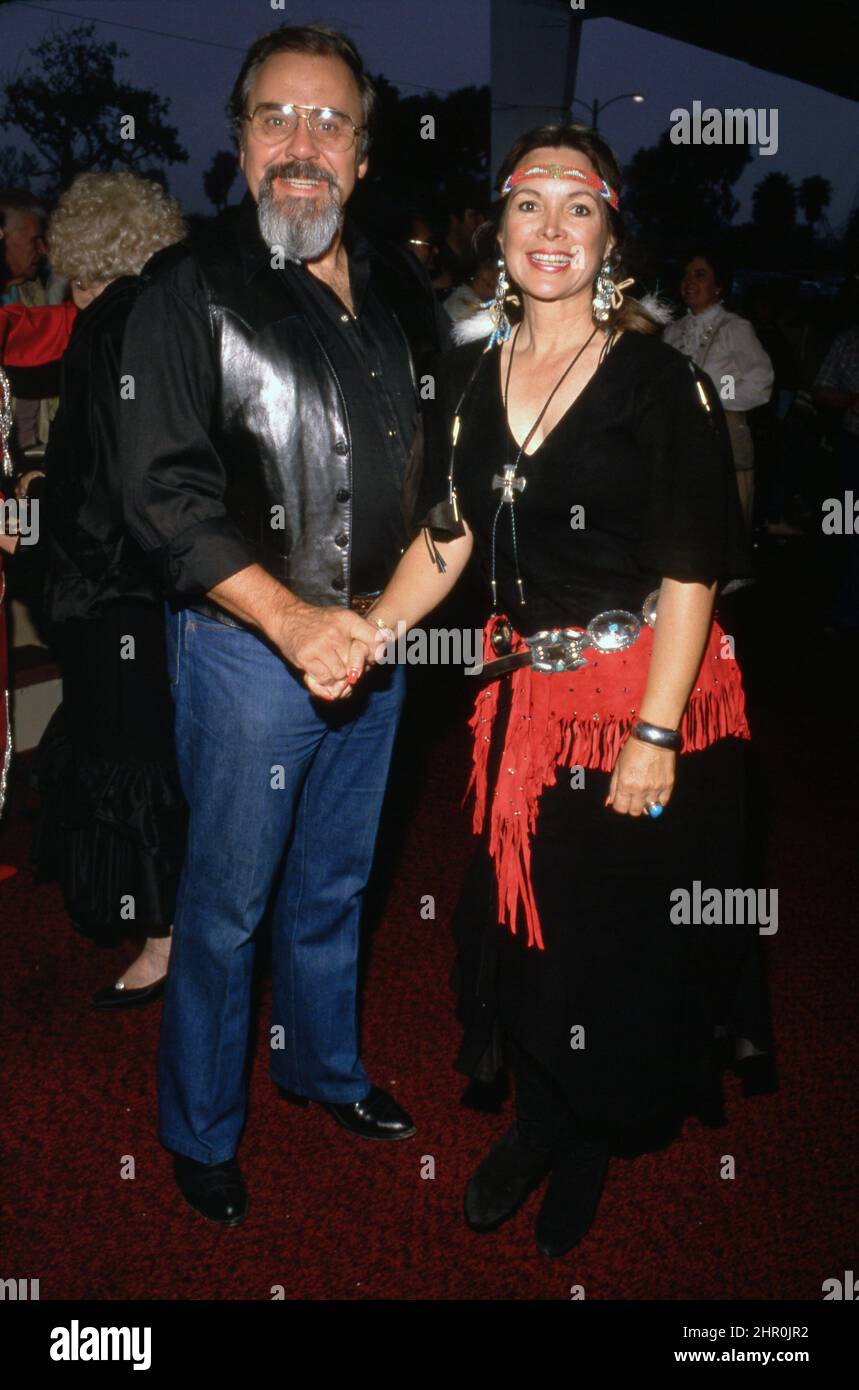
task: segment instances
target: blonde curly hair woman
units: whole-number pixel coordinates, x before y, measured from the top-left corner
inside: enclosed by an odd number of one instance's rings
[[[145,938],[142,951],[117,983],[99,991],[92,1002],[101,1009],[145,1004],[159,998],[166,974],[175,891],[184,846],[185,810],[175,765],[171,702],[164,655],[163,609],[139,550],[125,532],[121,507],[122,460],[116,446],[124,393],[120,388],[120,355],[127,318],[146,277],[146,262],[185,236],[180,208],[157,183],[124,173],[83,173],[62,196],[49,225],[47,240],[53,268],[68,278],[79,313],[61,367],[60,405],[46,453],[41,530],[49,549],[45,617],[63,672],[63,703],[39,745],[36,768],[43,803],[36,838],[36,856],[43,876],[59,878],[71,920],[80,932],[101,943],[117,942],[131,930]]]
[[[110,173],[86,173],[78,176],[61,198],[49,224],[47,241],[52,268],[70,281],[72,295],[79,309],[85,307],[109,284],[123,276],[138,275],[152,255],[182,239],[185,230],[179,206],[158,183],[127,172]]]

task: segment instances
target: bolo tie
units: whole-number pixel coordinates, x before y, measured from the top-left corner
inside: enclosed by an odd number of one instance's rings
[[[551,391],[538,415],[518,450],[515,460],[505,465],[501,474],[494,474],[492,481],[492,491],[501,489],[501,495],[492,523],[490,546],[490,577],[493,612],[497,611],[496,542],[497,522],[505,505],[509,509],[512,551],[515,571],[515,582],[518,590],[520,605],[525,606],[524,585],[520,571],[515,511],[516,493],[521,494],[526,485],[527,478],[518,474],[519,467],[526,450],[557,392],[600,328],[598,324],[569,363]],[[521,322],[516,328],[512,341],[503,393],[504,416],[506,422],[510,380],[516,344],[521,326]],[[603,359],[611,341],[609,336],[600,355],[600,364]]]

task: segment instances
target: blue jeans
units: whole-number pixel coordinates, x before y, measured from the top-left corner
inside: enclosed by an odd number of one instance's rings
[[[158,1059],[159,1137],[170,1150],[208,1164],[234,1157],[245,1120],[251,989],[256,930],[272,897],[272,991],[271,1076],[279,1086],[318,1100],[344,1104],[364,1098],[371,1084],[358,1055],[357,964],[362,897],[371,869],[379,820],[405,685],[405,669],[389,665],[364,674],[351,699],[330,707],[312,698],[292,670],[257,636],[190,611],[167,612],[168,665],[175,704],[178,766],[190,812],[186,857],[178,894]]]

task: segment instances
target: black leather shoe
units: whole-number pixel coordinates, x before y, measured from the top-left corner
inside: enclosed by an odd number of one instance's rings
[[[366,1097],[358,1102],[341,1104],[323,1103],[325,1107],[338,1123],[356,1135],[373,1140],[399,1140],[412,1137],[417,1131],[411,1118],[389,1094],[376,1086],[372,1086]]]
[[[609,1159],[609,1146],[605,1141],[580,1139],[556,1160],[542,1205],[535,1222],[535,1231],[538,1250],[547,1256],[558,1257],[573,1249],[591,1229],[605,1181]]]
[[[464,1202],[465,1216],[470,1228],[481,1233],[492,1231],[514,1214],[529,1194],[545,1177],[551,1165],[554,1150],[525,1145],[519,1133],[518,1126],[514,1124],[500,1139],[480,1165],[466,1187]]]
[[[190,1206],[209,1221],[225,1227],[235,1227],[243,1222],[248,1212],[248,1193],[236,1158],[217,1164],[205,1164],[181,1155],[174,1155],[174,1173],[179,1190]]]
[[[134,989],[125,988],[121,983],[101,989],[92,997],[91,1004],[92,1009],[103,1011],[124,1009],[142,1006],[156,1001],[162,997],[167,977],[165,973],[160,979],[145,987]]]

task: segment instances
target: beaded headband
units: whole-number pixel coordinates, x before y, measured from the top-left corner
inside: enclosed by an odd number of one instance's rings
[[[600,193],[615,209],[619,209],[619,197],[601,177],[588,174],[574,167],[561,165],[552,163],[544,166],[523,166],[513,172],[506,180],[501,189],[501,194],[506,195],[515,186],[529,177],[573,178],[583,182]]]

